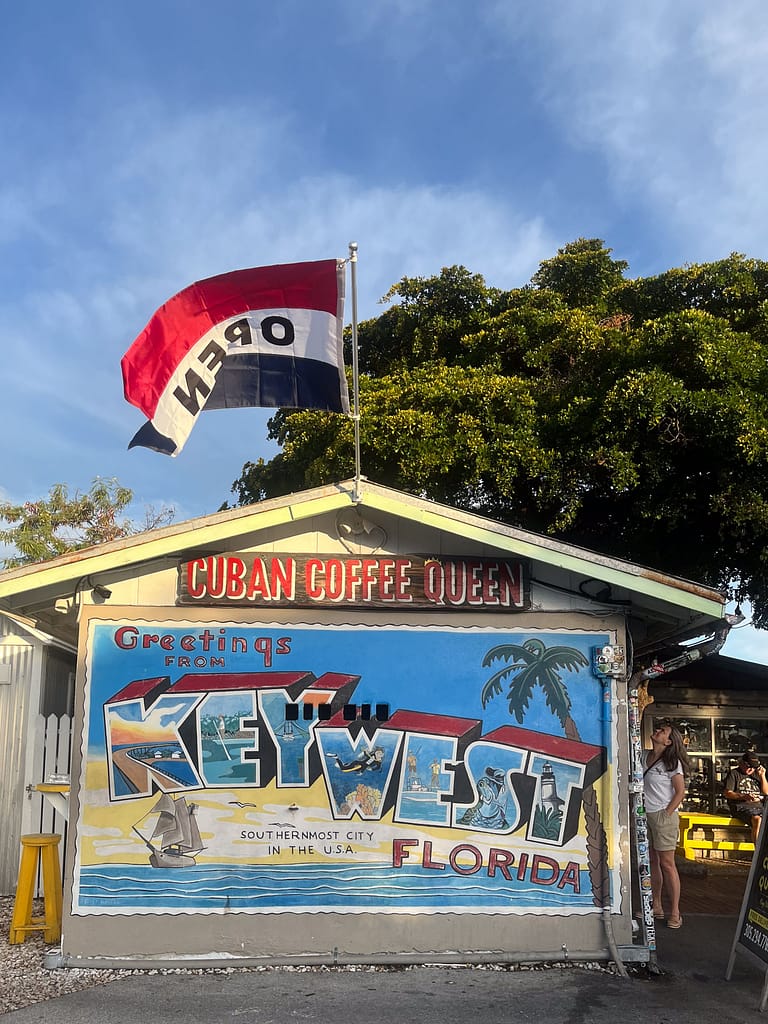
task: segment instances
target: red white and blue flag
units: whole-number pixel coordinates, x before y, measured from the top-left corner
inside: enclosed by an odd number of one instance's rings
[[[312,408],[345,413],[350,411],[343,356],[344,261],[334,259],[240,270],[196,282],[178,293],[158,310],[121,359],[125,398],[149,418],[133,438],[128,447],[144,446],[169,455],[179,454],[201,410],[252,407]]]

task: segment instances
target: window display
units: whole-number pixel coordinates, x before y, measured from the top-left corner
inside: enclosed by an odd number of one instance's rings
[[[723,783],[726,775],[738,763],[739,757],[746,749],[752,749],[768,767],[768,719],[741,716],[675,715],[663,714],[663,708],[654,706],[655,714],[644,716],[644,727],[647,731],[646,747],[649,743],[650,732],[663,719],[667,719],[680,731],[689,756],[691,773],[686,790],[686,797],[681,807],[682,811],[696,811],[719,814],[729,814],[728,806],[722,794]]]

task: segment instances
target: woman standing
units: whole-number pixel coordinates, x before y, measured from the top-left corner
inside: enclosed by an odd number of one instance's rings
[[[668,928],[681,928],[682,920],[679,909],[680,881],[675,861],[675,852],[679,835],[679,807],[683,800],[685,791],[685,780],[689,773],[689,763],[681,734],[668,719],[662,719],[651,735],[652,749],[647,753],[644,777],[645,806],[650,837],[650,859],[654,917],[662,920],[665,916],[662,900],[663,893],[669,908]]]

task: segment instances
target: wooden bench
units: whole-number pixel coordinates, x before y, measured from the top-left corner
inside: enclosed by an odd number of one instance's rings
[[[738,818],[695,812],[680,812],[679,818],[680,824],[679,838],[676,853],[688,860],[696,860],[695,850],[704,850],[754,852],[754,845],[752,841],[750,827]],[[723,839],[715,838],[715,831],[730,830],[732,834],[729,838]]]

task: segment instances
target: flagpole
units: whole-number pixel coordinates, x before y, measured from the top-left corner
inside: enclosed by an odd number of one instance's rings
[[[351,241],[349,245],[349,257],[351,280],[352,318],[352,357],[353,379],[353,411],[355,474],[353,501],[357,505],[362,501],[361,488],[360,424],[359,382],[358,359],[357,302],[357,242]]]

